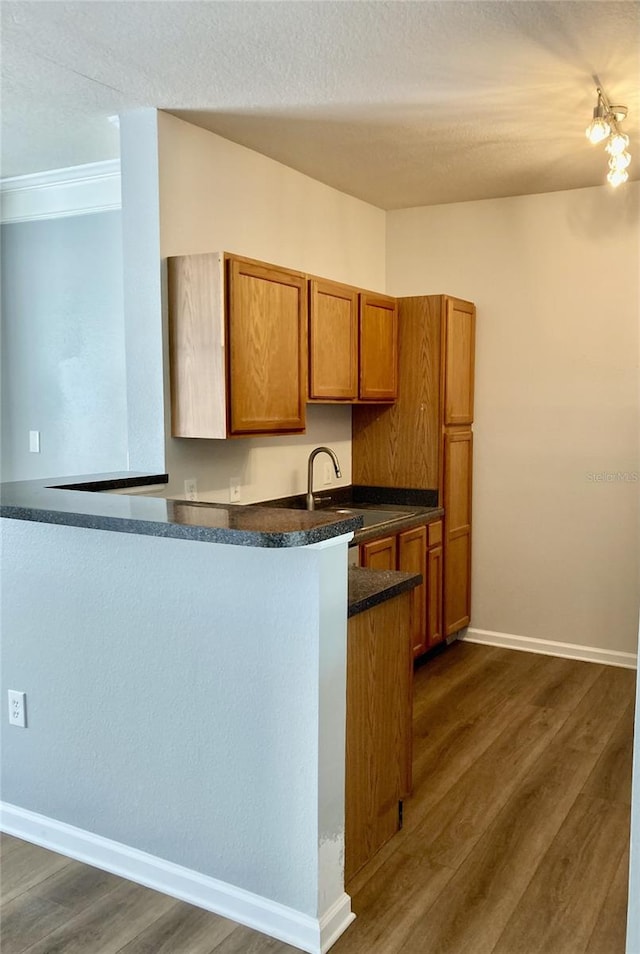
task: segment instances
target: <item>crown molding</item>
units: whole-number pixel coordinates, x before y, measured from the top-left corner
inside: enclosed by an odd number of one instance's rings
[[[0,221],[5,224],[67,217],[121,209],[121,186],[120,159],[113,159],[26,175],[0,179]]]

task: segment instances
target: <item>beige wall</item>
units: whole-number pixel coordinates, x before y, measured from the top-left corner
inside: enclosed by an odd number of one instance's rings
[[[472,628],[635,653],[638,634],[638,482],[589,479],[592,474],[639,473],[638,352],[639,184],[633,183],[616,193],[603,188],[394,211],[387,215],[387,291],[396,295],[445,292],[477,302],[477,335]]]
[[[380,291],[385,289],[385,212],[346,195],[259,154],[163,113],[158,114],[161,257],[207,251],[227,251]],[[185,477],[198,476],[198,489],[204,498],[223,502],[228,500],[230,477],[241,476],[243,502],[306,491],[306,464],[309,451],[319,444],[328,444],[336,450],[342,465],[343,480],[333,479],[333,485],[351,483],[351,415],[349,407],[308,407],[307,434],[301,437],[244,439],[233,441],[168,440],[167,467],[172,479],[171,488],[180,491]],[[322,489],[323,466],[318,466],[318,487]]]

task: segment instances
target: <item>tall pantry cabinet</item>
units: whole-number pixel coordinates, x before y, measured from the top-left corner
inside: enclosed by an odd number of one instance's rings
[[[444,295],[398,298],[399,367],[397,403],[389,407],[356,406],[353,410],[353,483],[400,488],[437,490],[439,503],[444,507],[443,572],[443,614],[445,635],[452,635],[468,624],[470,619],[471,547],[471,516],[475,322],[475,307],[472,303]]]

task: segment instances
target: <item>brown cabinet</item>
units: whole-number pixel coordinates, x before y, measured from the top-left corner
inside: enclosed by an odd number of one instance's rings
[[[361,545],[360,564],[364,567],[376,570],[393,570],[397,569],[397,539],[395,535],[390,535]]]
[[[399,803],[408,793],[411,784],[412,700],[412,658],[409,635],[412,602],[410,593],[405,593],[351,618],[348,625],[347,660],[345,819],[345,879],[346,883],[400,828]]]
[[[423,526],[398,533],[398,551],[397,570],[420,573],[424,582],[412,591],[413,605],[412,628],[412,646],[414,657],[426,652],[427,623],[426,600],[427,594],[427,528]]]
[[[473,422],[474,408],[474,365],[475,343],[475,308],[468,303],[446,297],[443,307],[444,410],[443,425],[469,425]]]
[[[397,395],[397,308],[395,299],[360,291],[350,286],[318,279],[310,279],[309,291],[309,401],[356,403],[360,402],[383,403],[394,401]]]
[[[436,490],[445,511],[441,554],[433,556],[428,574],[432,592],[441,576],[443,596],[442,621],[432,620],[433,634],[427,641],[431,646],[439,628],[443,635],[452,635],[470,622],[471,556],[472,425],[474,412],[475,305],[453,297],[437,295],[398,299],[398,397],[396,403],[383,410],[361,404],[354,407],[352,477],[354,484]]]
[[[305,275],[232,257],[228,262],[228,298],[227,321],[228,345],[229,430],[230,435],[293,432],[305,431],[306,376],[307,285]]]
[[[313,400],[335,400],[354,401],[358,394],[358,294],[355,288],[312,278],[309,287],[309,398]]]
[[[305,275],[246,260],[215,253],[168,258],[169,331],[173,437],[218,438],[238,435],[292,433],[304,432],[305,420],[307,349],[307,284]]]
[[[443,622],[443,522],[439,520],[431,523],[377,539],[361,545],[360,550],[360,565],[371,569],[386,570],[399,570],[421,574],[423,582],[412,590],[411,595],[413,612],[411,626],[411,644],[414,657],[420,656],[444,639]]]
[[[445,510],[445,549],[444,586],[445,632],[448,637],[470,623],[471,522],[472,456],[473,433],[469,428],[446,428],[444,436],[443,493],[443,503]]]
[[[360,298],[359,331],[359,349],[360,355],[358,396],[360,400],[378,402],[396,400],[398,387],[397,352],[398,326],[397,321],[397,304],[395,299],[361,293]]]
[[[430,649],[442,642],[444,638],[443,617],[442,611],[443,607],[443,548],[441,544],[429,548],[427,552],[427,597],[426,601],[427,613],[426,649]]]

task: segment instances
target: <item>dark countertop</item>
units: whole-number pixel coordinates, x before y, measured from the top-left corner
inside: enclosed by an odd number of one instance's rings
[[[443,517],[445,511],[438,504],[438,492],[434,490],[422,490],[354,485],[349,487],[337,488],[316,495],[319,502],[315,512],[320,513],[327,505],[350,507],[366,510],[384,510],[390,504],[398,516],[383,525],[363,527],[357,530],[350,547],[378,538],[429,523]],[[306,505],[305,495],[296,495],[267,501],[259,505],[277,508],[304,509]]]
[[[349,568],[348,585],[348,616],[352,617],[377,605],[414,588],[422,582],[421,574],[400,571],[374,570],[352,566]]]
[[[274,548],[303,546],[324,541],[360,529],[363,517],[337,515],[332,512],[297,510],[247,505],[208,504],[130,494],[107,494],[98,491],[167,482],[167,474],[143,474],[127,472],[7,483],[0,485],[0,517],[112,531],[235,545]]]

